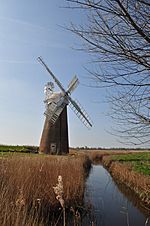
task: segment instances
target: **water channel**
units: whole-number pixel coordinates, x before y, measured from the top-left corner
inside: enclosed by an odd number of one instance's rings
[[[99,165],[93,165],[92,169],[86,183],[86,188],[84,200],[86,205],[90,205],[91,209],[90,214],[86,216],[83,220],[82,225],[87,226],[93,225],[96,226],[150,226],[150,216],[137,208],[119,189],[108,172],[103,166]]]

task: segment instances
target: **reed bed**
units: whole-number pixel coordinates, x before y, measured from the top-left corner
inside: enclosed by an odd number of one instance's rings
[[[19,226],[26,225],[31,226],[38,225],[40,226],[47,225],[48,222],[52,222],[60,207],[60,204],[56,198],[53,188],[56,184],[59,175],[61,175],[63,180],[63,184],[64,194],[63,199],[64,199],[66,208],[73,206],[81,205],[83,200],[85,181],[85,176],[87,172],[90,167],[90,163],[88,158],[84,156],[77,157],[65,156],[37,156],[33,157],[27,156],[19,156],[15,155],[5,158],[0,158],[0,226]],[[54,223],[48,224],[49,225],[55,225]]]

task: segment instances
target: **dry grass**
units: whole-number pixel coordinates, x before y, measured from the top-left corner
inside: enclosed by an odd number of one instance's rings
[[[43,222],[48,221],[50,217],[51,219],[54,213],[60,206],[59,202],[56,200],[55,195],[53,190],[53,186],[57,183],[57,179],[60,174],[63,179],[64,191],[64,195],[65,205],[69,207],[75,204],[81,204],[84,192],[85,176],[85,171],[88,167],[88,162],[86,156],[74,157],[60,156],[56,157],[52,156],[38,156],[34,157],[26,156],[22,157],[15,155],[11,157],[5,158],[0,159],[0,225],[2,226],[39,225],[43,225],[42,221]]]

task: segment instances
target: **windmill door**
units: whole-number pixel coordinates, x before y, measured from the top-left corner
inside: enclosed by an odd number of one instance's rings
[[[50,147],[51,153],[52,154],[56,154],[56,143],[51,143]]]

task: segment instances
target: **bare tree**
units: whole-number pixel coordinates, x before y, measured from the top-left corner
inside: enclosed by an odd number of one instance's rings
[[[87,17],[86,23],[83,25],[77,25],[71,24],[70,30],[78,36],[84,41],[82,49],[87,51],[93,55],[94,70],[89,71],[97,86],[102,87],[108,87],[112,90],[111,103],[113,103],[112,108],[113,112],[112,116],[118,124],[118,130],[121,136],[131,140],[135,144],[142,144],[150,141],[150,59],[150,4],[149,0],[66,0],[70,8],[79,9],[79,13],[86,13]]]

